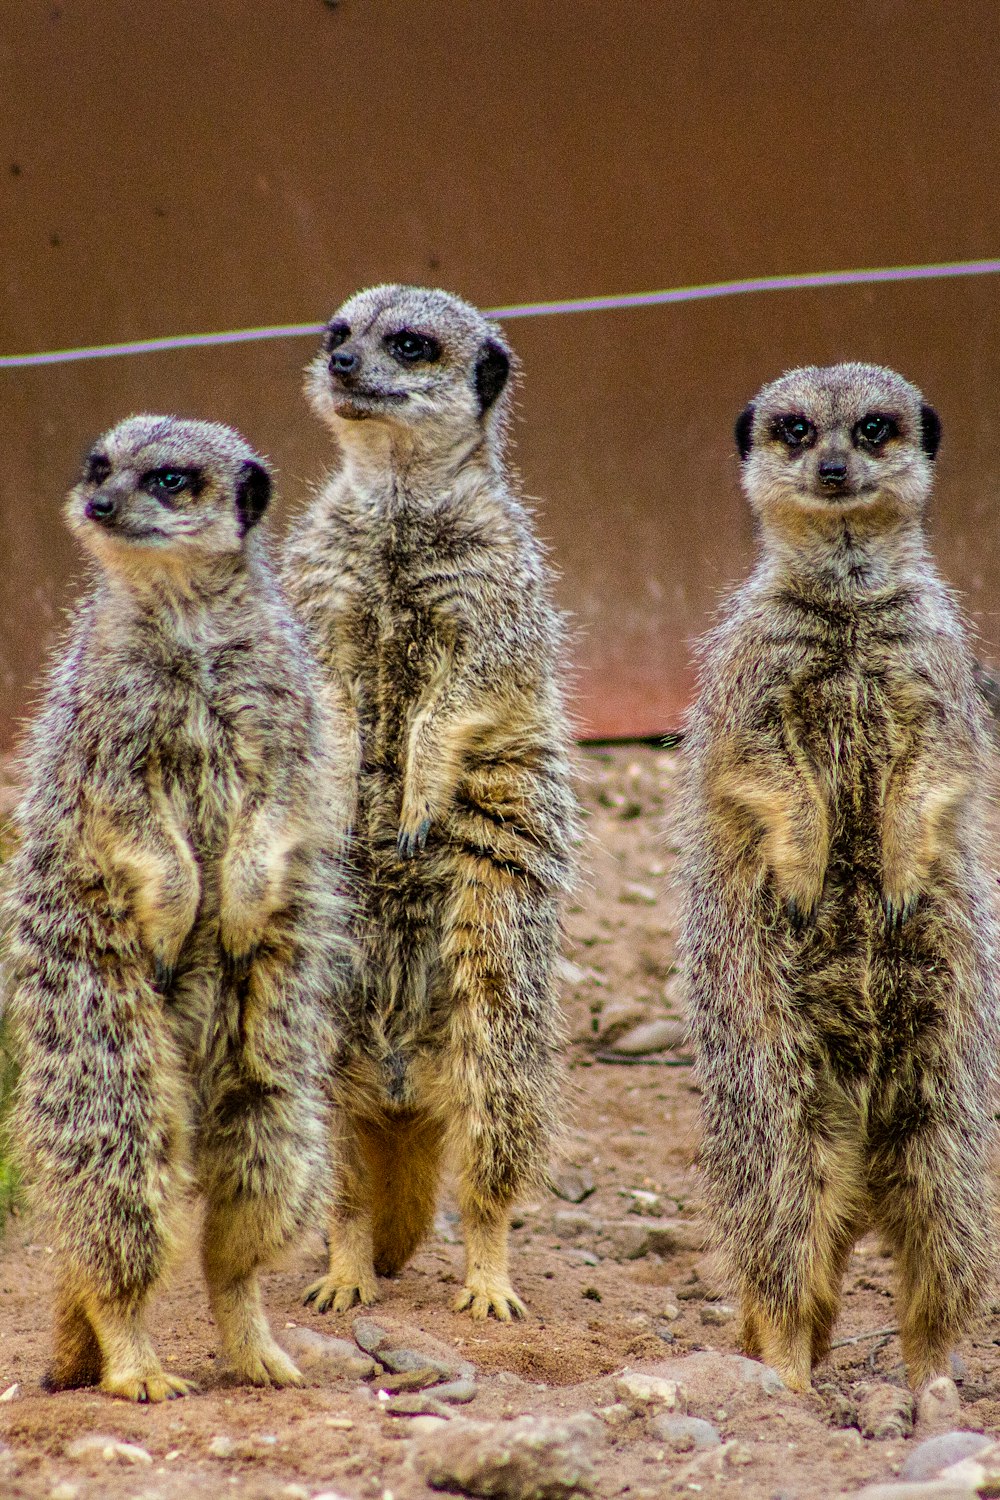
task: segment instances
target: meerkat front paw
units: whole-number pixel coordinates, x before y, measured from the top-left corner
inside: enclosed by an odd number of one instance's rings
[[[257,1386],[282,1388],[292,1386],[301,1387],[304,1383],[303,1376],[291,1359],[272,1339],[268,1338],[248,1347],[233,1364],[234,1371],[241,1382]]]
[[[899,872],[891,881],[885,878],[883,886],[882,903],[887,926],[891,930],[899,930],[916,911],[921,895],[920,881],[916,874]]]
[[[492,1280],[485,1277],[469,1277],[454,1303],[454,1310],[458,1312],[468,1310],[474,1320],[486,1320],[492,1312],[499,1321],[507,1323],[515,1319],[527,1318],[527,1309],[515,1292],[509,1280],[505,1277]]]
[[[304,1304],[314,1306],[319,1313],[348,1311],[357,1303],[368,1307],[378,1301],[378,1286],[374,1271],[370,1276],[363,1274],[350,1278],[328,1274],[308,1287],[303,1297]]]
[[[224,943],[221,948],[222,969],[225,976],[231,983],[242,983],[249,975],[259,951],[258,945],[253,944],[242,950],[234,950]]]
[[[410,860],[425,849],[432,820],[426,810],[424,814],[412,821],[401,821],[397,838],[397,850],[401,858]]]
[[[186,1396],[198,1388],[193,1383],[167,1373],[158,1365],[149,1368],[106,1373],[100,1383],[100,1389],[106,1393],[139,1403],[154,1403]]]

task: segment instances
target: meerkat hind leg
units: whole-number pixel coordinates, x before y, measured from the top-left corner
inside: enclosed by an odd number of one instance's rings
[[[334,1194],[328,1222],[329,1259],[327,1273],[306,1289],[303,1300],[321,1313],[347,1311],[357,1302],[369,1307],[378,1300],[378,1287],[373,1258],[372,1188],[369,1176],[367,1157],[361,1142],[362,1122],[346,1110],[342,1110],[334,1150]]]
[[[54,1353],[52,1362],[42,1379],[43,1388],[53,1391],[99,1385],[101,1378],[103,1361],[98,1339],[76,1288],[64,1284],[57,1292],[54,1323]]]
[[[508,1255],[509,1210],[505,1203],[487,1203],[464,1187],[459,1196],[466,1257],[464,1284],[454,1304],[455,1311],[468,1310],[474,1319],[486,1319],[491,1312],[502,1322],[527,1317],[527,1309],[514,1290],[509,1277]]]
[[[302,1376],[292,1360],[275,1342],[262,1303],[259,1281],[260,1237],[241,1209],[225,1203],[209,1205],[205,1220],[202,1253],[211,1309],[217,1323],[223,1348],[238,1378],[252,1385],[284,1387],[302,1385]]]
[[[93,1328],[100,1348],[102,1363],[100,1387],[106,1393],[139,1402],[156,1402],[188,1394],[194,1388],[192,1383],[164,1372],[141,1321],[141,1304],[132,1299],[118,1301],[91,1294],[82,1299],[87,1318]]]
[[[394,1275],[405,1265],[432,1226],[437,1199],[444,1131],[440,1123],[430,1116],[419,1115],[364,1124],[362,1138],[372,1190],[372,1255],[377,1274]]]

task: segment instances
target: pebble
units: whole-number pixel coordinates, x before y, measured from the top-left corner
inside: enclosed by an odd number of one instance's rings
[[[579,1208],[557,1209],[553,1216],[553,1228],[557,1237],[562,1240],[574,1240],[582,1235],[595,1236],[601,1231],[601,1223],[585,1210]]]
[[[619,901],[624,904],[655,906],[658,901],[658,892],[651,887],[635,882],[624,884],[619,896]]]
[[[619,1037],[634,1027],[647,1020],[647,1011],[641,1003],[633,1000],[615,1000],[604,1005],[600,1013],[598,1039],[602,1045],[611,1045]]]
[[[858,1404],[858,1425],[863,1436],[874,1439],[900,1438],[909,1436],[913,1429],[914,1400],[909,1392],[888,1384],[870,1385],[861,1392]]]
[[[634,1413],[648,1414],[674,1410],[683,1403],[683,1395],[676,1380],[626,1369],[615,1383],[615,1396]]]
[[[348,1340],[325,1335],[307,1327],[292,1327],[282,1331],[277,1341],[296,1363],[302,1373],[315,1379],[338,1380],[366,1380],[378,1372],[379,1366],[369,1354],[359,1353],[357,1346]]]
[[[686,1023],[678,1019],[662,1018],[634,1026],[614,1042],[613,1051],[628,1056],[640,1056],[683,1046],[689,1037]]]
[[[451,1414],[446,1407],[433,1395],[426,1392],[393,1396],[385,1406],[385,1411],[392,1416],[414,1417],[431,1415],[443,1420],[450,1420]]]
[[[151,1465],[153,1460],[148,1451],[139,1445],[122,1441],[110,1435],[88,1434],[77,1439],[68,1444],[65,1449],[65,1456],[74,1460],[100,1458],[108,1462],[119,1461],[135,1465]]]
[[[80,1486],[68,1481],[62,1481],[53,1486],[49,1493],[49,1500],[77,1500],[80,1493]]]
[[[593,1493],[596,1479],[594,1452],[604,1441],[604,1427],[592,1413],[582,1413],[563,1419],[527,1416],[510,1421],[486,1423],[456,1420],[423,1440],[415,1456],[416,1469],[431,1487],[502,1500],[565,1500],[577,1493]]]
[[[362,1315],[354,1320],[352,1328],[355,1342],[363,1351],[374,1356],[378,1354],[381,1348],[391,1343],[391,1335],[373,1319]]]
[[[581,1203],[595,1191],[595,1180],[592,1172],[586,1167],[565,1166],[551,1178],[551,1187],[554,1194],[565,1201],[575,1204]]]
[[[655,1368],[657,1372],[677,1382],[684,1392],[688,1413],[714,1416],[721,1405],[750,1405],[762,1400],[768,1400],[785,1390],[782,1380],[773,1368],[742,1356],[704,1351],[660,1362]]]
[[[631,1421],[634,1415],[630,1407],[623,1402],[617,1402],[610,1405],[602,1407],[596,1409],[594,1414],[610,1428],[614,1430],[621,1428]]]
[[[657,1415],[650,1420],[647,1427],[650,1436],[662,1442],[675,1453],[716,1448],[722,1443],[718,1429],[711,1423],[699,1418],[673,1415]]]
[[[926,1480],[937,1477],[943,1469],[981,1452],[992,1445],[992,1440],[983,1433],[955,1430],[928,1438],[914,1446],[908,1453],[901,1471],[901,1478],[908,1480]]]
[[[433,1394],[436,1400],[450,1404],[466,1404],[472,1401],[477,1395],[477,1385],[471,1377],[462,1377],[435,1387]]]
[[[652,1219],[639,1219],[633,1216],[619,1221],[606,1221],[603,1232],[609,1242],[615,1259],[632,1260],[641,1259],[650,1254],[667,1255],[685,1251],[694,1252],[704,1250],[706,1243],[705,1231],[700,1222],[674,1218]]]
[[[736,1309],[729,1305],[721,1303],[710,1303],[700,1310],[700,1320],[703,1325],[710,1326],[721,1326],[733,1320],[736,1315]]]
[[[405,1347],[394,1348],[382,1347],[379,1351],[379,1360],[387,1370],[396,1375],[409,1374],[421,1378],[422,1384],[427,1385],[469,1375],[472,1368],[466,1363],[456,1364],[432,1357],[420,1351]]]
[[[923,1425],[938,1424],[944,1422],[952,1422],[961,1411],[961,1401],[957,1386],[953,1379],[947,1376],[940,1376],[928,1384],[918,1397],[916,1408],[917,1421]]]

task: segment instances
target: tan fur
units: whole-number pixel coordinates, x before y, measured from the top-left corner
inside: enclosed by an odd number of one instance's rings
[[[963,622],[927,551],[922,526],[939,423],[913,387],[893,372],[863,364],[794,371],[764,389],[738,423],[745,487],[759,527],[760,560],[702,646],[701,690],[685,746],[683,951],[703,1083],[704,1161],[715,1220],[739,1287],[745,1347],[774,1365],[793,1389],[804,1389],[830,1344],[845,1267],[857,1236],[874,1227],[895,1254],[904,1359],[914,1388],[947,1370],[950,1347],[970,1326],[990,1270],[992,1095],[997,1036],[997,923],[985,809],[996,779],[995,755]]]
[[[506,1247],[510,1203],[542,1171],[556,1115],[555,1053],[559,1029],[554,969],[559,937],[559,902],[568,880],[577,819],[567,768],[568,729],[560,689],[561,633],[540,548],[503,472],[502,443],[510,354],[497,327],[445,292],[389,286],[358,294],[337,313],[306,379],[311,402],[339,439],[341,463],[287,544],[286,581],[329,677],[332,695],[355,735],[356,795],[351,847],[359,885],[357,999],[334,1079],[338,1146],[328,1274],[307,1291],[307,1299],[340,1310],[377,1296],[375,1273],[392,1274],[402,1267],[432,1223],[442,1160],[456,1163],[467,1256],[465,1285],[456,1305],[506,1320],[524,1312],[509,1280]],[[411,335],[419,354],[409,362],[393,343]]]
[[[317,705],[322,696],[314,662],[273,578],[256,526],[271,486],[265,468],[238,435],[223,427],[169,418],[137,416],[100,439],[66,505],[69,523],[98,563],[92,591],[77,609],[26,753],[29,788],[17,816],[23,840],[10,869],[12,1004],[23,1065],[16,1115],[21,1146],[58,1249],[54,1357],[46,1383],[53,1389],[98,1382],[107,1393],[147,1402],[185,1393],[189,1383],[163,1371],[142,1324],[144,1305],[170,1260],[190,1186],[204,1193],[203,1265],[223,1346],[239,1378],[261,1384],[298,1383],[298,1371],[272,1339],[260,1300],[258,1273],[315,1216],[327,1170],[323,1064],[347,967],[348,942],[337,847],[347,811],[335,803],[332,730]]]

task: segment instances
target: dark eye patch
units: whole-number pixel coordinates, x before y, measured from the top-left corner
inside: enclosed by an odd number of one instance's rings
[[[420,362],[434,362],[440,358],[441,346],[438,340],[429,335],[422,334],[410,329],[404,329],[386,336],[385,343],[391,354],[402,363],[413,364]]]
[[[110,461],[105,455],[97,453],[89,456],[86,462],[84,473],[85,482],[99,485],[107,479],[111,472],[112,467]]]
[[[776,417],[771,429],[773,437],[785,444],[791,450],[812,446],[816,437],[816,426],[801,414],[792,413]]]
[[[344,321],[334,321],[325,329],[323,337],[323,348],[325,352],[330,353],[346,341],[351,332],[350,326]]]
[[[852,429],[852,439],[855,445],[870,448],[877,448],[890,439],[899,436],[899,427],[894,418],[878,412],[867,413]]]
[[[140,486],[157,499],[168,505],[186,491],[196,495],[204,485],[203,475],[199,469],[168,466],[163,466],[147,471],[142,477]]]

